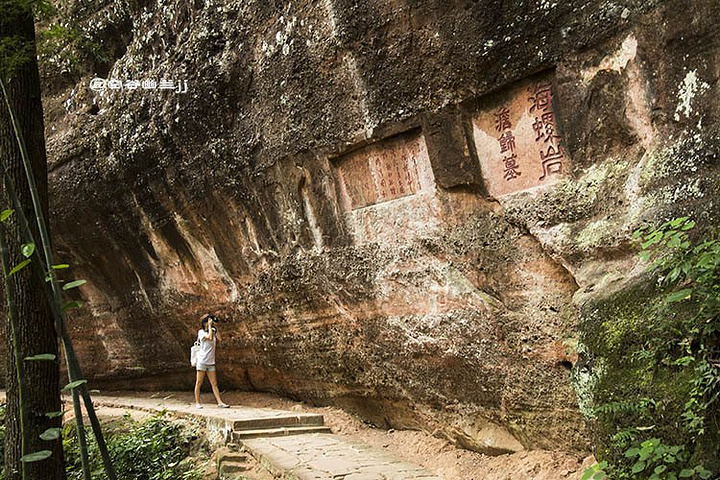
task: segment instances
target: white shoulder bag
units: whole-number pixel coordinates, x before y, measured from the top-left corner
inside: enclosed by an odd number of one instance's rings
[[[200,340],[198,339],[191,348],[190,353],[190,362],[192,366],[196,366],[197,362],[197,358],[200,350]]]

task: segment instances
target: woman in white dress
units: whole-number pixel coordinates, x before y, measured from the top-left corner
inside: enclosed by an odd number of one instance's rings
[[[215,363],[215,354],[217,341],[221,339],[219,333],[214,325],[217,321],[216,317],[211,314],[206,314],[201,319],[202,327],[198,332],[198,340],[200,343],[200,350],[197,357],[196,370],[196,382],[194,392],[196,408],[203,408],[200,402],[200,392],[206,373],[219,408],[229,408],[229,406],[222,401],[217,384],[217,379]]]

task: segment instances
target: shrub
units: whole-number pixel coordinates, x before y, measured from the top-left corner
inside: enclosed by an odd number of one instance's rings
[[[599,307],[593,306],[595,317],[583,326],[584,341],[604,369],[595,392],[595,427],[600,443],[597,454],[602,463],[585,472],[584,478],[643,479],[711,478],[709,469],[717,470],[720,440],[718,407],[720,391],[720,244],[714,232],[694,240],[689,236],[696,223],[687,218],[677,218],[651,230],[647,229],[636,232],[635,237],[641,240],[641,257],[652,262],[651,274],[656,281],[622,293]]]
[[[106,438],[109,451],[119,478],[139,480],[193,480],[202,478],[199,466],[188,457],[198,437],[197,428],[169,420],[164,412],[141,422],[134,421],[127,416],[107,424]],[[64,446],[67,475],[69,480],[82,480],[81,459],[75,423],[68,422],[64,428]],[[102,480],[106,478],[99,453],[91,431],[87,428],[87,433],[92,479]]]

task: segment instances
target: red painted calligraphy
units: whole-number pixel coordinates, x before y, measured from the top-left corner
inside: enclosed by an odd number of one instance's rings
[[[559,146],[560,136],[556,134],[555,116],[552,110],[552,98],[551,85],[548,83],[539,83],[529,89],[531,95],[528,99],[530,104],[529,113],[536,112],[532,126],[536,136],[535,141],[537,143],[542,142],[539,153],[541,159],[542,173],[538,180],[544,180],[548,175],[562,172],[564,155],[561,147]],[[547,149],[543,146],[547,143]]]
[[[517,156],[515,153],[515,137],[511,129],[512,125],[510,119],[510,112],[507,107],[503,107],[494,113],[495,119],[495,129],[502,134],[498,138],[498,142],[500,146],[500,154],[511,152],[511,155],[503,157],[504,172],[503,177],[508,181],[517,178],[521,175],[517,161]]]
[[[507,107],[503,107],[495,113],[495,128],[498,132],[502,132],[505,130],[513,128],[510,121],[510,112]]]

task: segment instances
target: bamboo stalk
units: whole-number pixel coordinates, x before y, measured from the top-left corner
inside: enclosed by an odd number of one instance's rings
[[[29,443],[28,418],[27,406],[25,404],[25,385],[22,373],[23,358],[19,351],[19,335],[17,321],[17,314],[13,289],[8,273],[10,268],[9,254],[6,239],[4,226],[0,225],[0,261],[2,265],[2,269],[10,324],[11,324],[11,339],[15,361],[15,365],[18,387],[18,400],[20,412],[21,452],[21,458],[28,454],[27,447]],[[22,480],[28,480],[27,464],[21,460]]]
[[[82,411],[79,396],[76,390],[72,390],[74,412],[80,451],[83,476],[83,480],[91,480],[87,442],[82,416]]]

